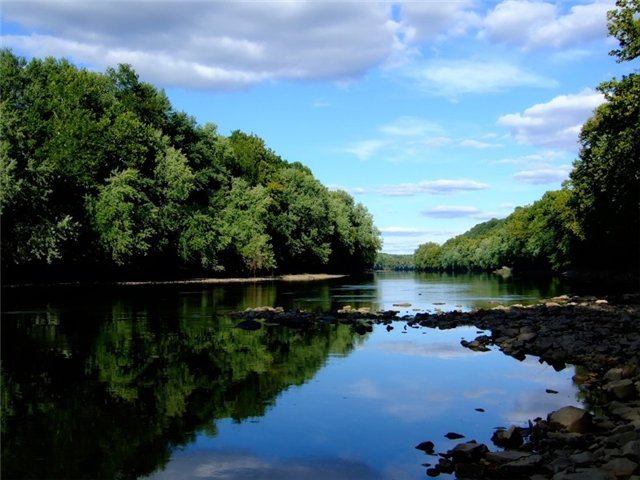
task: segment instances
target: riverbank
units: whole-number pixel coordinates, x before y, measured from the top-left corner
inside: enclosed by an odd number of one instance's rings
[[[425,439],[422,445],[430,445],[427,475],[434,477],[444,473],[455,474],[457,478],[495,479],[570,480],[640,479],[640,296],[636,294],[605,298],[564,296],[553,298],[531,306],[518,305],[468,312],[419,313],[414,316],[397,317],[397,311],[375,312],[345,308],[336,312],[317,314],[305,312],[289,312],[275,308],[254,309],[237,313],[240,328],[260,329],[263,321],[304,329],[318,322],[338,322],[351,324],[355,331],[362,334],[372,330],[374,324],[390,324],[395,320],[405,320],[408,327],[449,329],[461,326],[474,326],[484,331],[474,340],[461,342],[464,347],[479,351],[496,348],[520,361],[531,354],[559,371],[569,364],[578,366],[574,381],[579,384],[585,400],[585,409],[567,407],[551,413],[545,418],[530,419],[528,427],[506,426],[497,430],[492,439],[497,449],[471,441],[462,442],[449,451],[436,453],[437,439]]]
[[[213,278],[209,277],[172,280],[141,280],[119,281],[92,282],[88,281],[76,282],[49,282],[43,283],[29,282],[1,285],[5,288],[37,287],[78,286],[145,286],[168,285],[179,285],[242,284],[276,282],[305,282],[320,281],[343,278],[349,276],[345,274],[322,274],[288,274],[277,276],[249,277],[229,277]]]

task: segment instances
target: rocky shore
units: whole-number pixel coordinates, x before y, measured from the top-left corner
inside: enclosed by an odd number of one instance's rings
[[[408,326],[447,329],[463,326],[474,326],[486,332],[472,341],[461,341],[464,347],[479,351],[496,348],[520,361],[530,354],[559,370],[570,364],[578,366],[574,381],[579,384],[586,400],[584,409],[568,406],[551,413],[545,418],[530,419],[528,426],[505,426],[495,432],[492,438],[494,448],[472,441],[461,442],[448,452],[433,452],[433,442],[426,440],[416,447],[431,455],[426,475],[454,474],[457,479],[599,480],[640,480],[640,294],[606,298],[561,296],[530,306],[517,305],[470,312],[419,313],[414,316],[399,317],[396,311],[376,312],[346,307],[338,311],[319,314],[265,307],[232,314],[239,319],[238,328],[261,329],[263,324],[287,326],[293,328],[309,328],[318,323],[335,322],[350,324],[356,333],[365,334],[373,329],[374,324],[386,324],[389,329],[393,321],[406,321]]]

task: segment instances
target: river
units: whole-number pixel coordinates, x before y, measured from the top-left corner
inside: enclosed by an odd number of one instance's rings
[[[261,305],[321,311],[347,306],[399,311],[402,316],[424,311],[486,309],[498,304],[535,303],[538,299],[569,292],[571,288],[556,279],[522,281],[491,275],[400,274],[384,273],[357,278],[303,283],[280,282],[237,285],[92,286],[4,289],[2,303],[2,478],[303,479],[425,479],[425,464],[438,461],[413,447],[422,441],[433,440],[439,453],[460,442],[444,437],[450,431],[487,444],[495,426],[521,425],[563,405],[580,405],[580,392],[572,382],[573,366],[559,372],[531,357],[520,362],[495,350],[481,353],[462,348],[459,341],[479,335],[474,327],[445,330],[407,327],[405,321],[394,322],[392,330],[378,325],[371,334],[359,335],[347,325],[325,325],[306,332],[267,325],[255,332],[238,329],[227,313]]]

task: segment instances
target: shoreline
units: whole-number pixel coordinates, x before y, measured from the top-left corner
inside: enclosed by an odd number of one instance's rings
[[[225,277],[219,278],[213,277],[195,278],[175,280],[140,280],[110,281],[81,281],[34,283],[36,282],[27,283],[3,284],[1,288],[37,288],[60,287],[106,286],[145,286],[168,285],[212,285],[261,283],[276,282],[310,282],[336,279],[349,277],[345,274],[304,274],[285,274],[276,276],[256,277]]]
[[[473,326],[486,332],[472,341],[460,341],[463,347],[479,351],[495,348],[517,360],[523,360],[529,354],[559,371],[569,364],[577,367],[573,379],[584,395],[584,408],[566,406],[541,418],[529,419],[528,428],[512,425],[497,428],[491,440],[496,448],[472,440],[462,442],[446,452],[436,452],[434,439],[424,439],[416,448],[425,451],[429,464],[425,474],[430,477],[454,473],[456,479],[565,480],[640,480],[640,294],[629,294],[608,298],[559,296],[533,305],[497,306],[491,309],[463,312],[420,313],[399,317],[397,311],[371,312],[366,309],[344,308],[335,312],[318,314],[265,307],[232,313],[239,321],[236,327],[251,330],[262,328],[262,322],[296,328],[308,328],[321,323],[347,323],[358,335],[373,331],[373,325],[388,325],[394,321],[406,321],[408,327],[450,329],[460,326]]]

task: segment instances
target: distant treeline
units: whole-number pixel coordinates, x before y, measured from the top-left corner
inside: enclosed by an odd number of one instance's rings
[[[498,268],[504,265],[522,269],[559,270],[570,268],[618,270],[640,272],[640,77],[637,72],[601,84],[597,89],[604,94],[606,102],[597,108],[582,128],[579,139],[581,148],[568,179],[560,190],[545,193],[541,199],[528,206],[518,208],[505,219],[485,222],[441,245],[430,243],[423,244],[415,252],[415,267],[420,270],[485,270]],[[620,41],[620,49],[613,51],[619,62],[633,60],[640,55],[640,5],[638,1],[617,0],[618,9],[609,12],[609,33]]]
[[[410,271],[415,269],[414,254],[397,254],[379,253],[374,265],[375,270],[405,271]]]
[[[369,212],[344,191],[330,191],[317,181],[307,167],[283,160],[258,137],[235,130],[229,137],[218,133],[215,124],[198,125],[192,116],[175,110],[164,93],[148,83],[141,82],[132,68],[124,64],[100,74],[76,67],[64,59],[26,60],[7,50],[0,51],[0,202],[3,281],[20,271],[54,269],[58,271],[141,272],[172,272],[180,270],[253,274],[276,271],[358,271],[372,267],[382,242]]]

